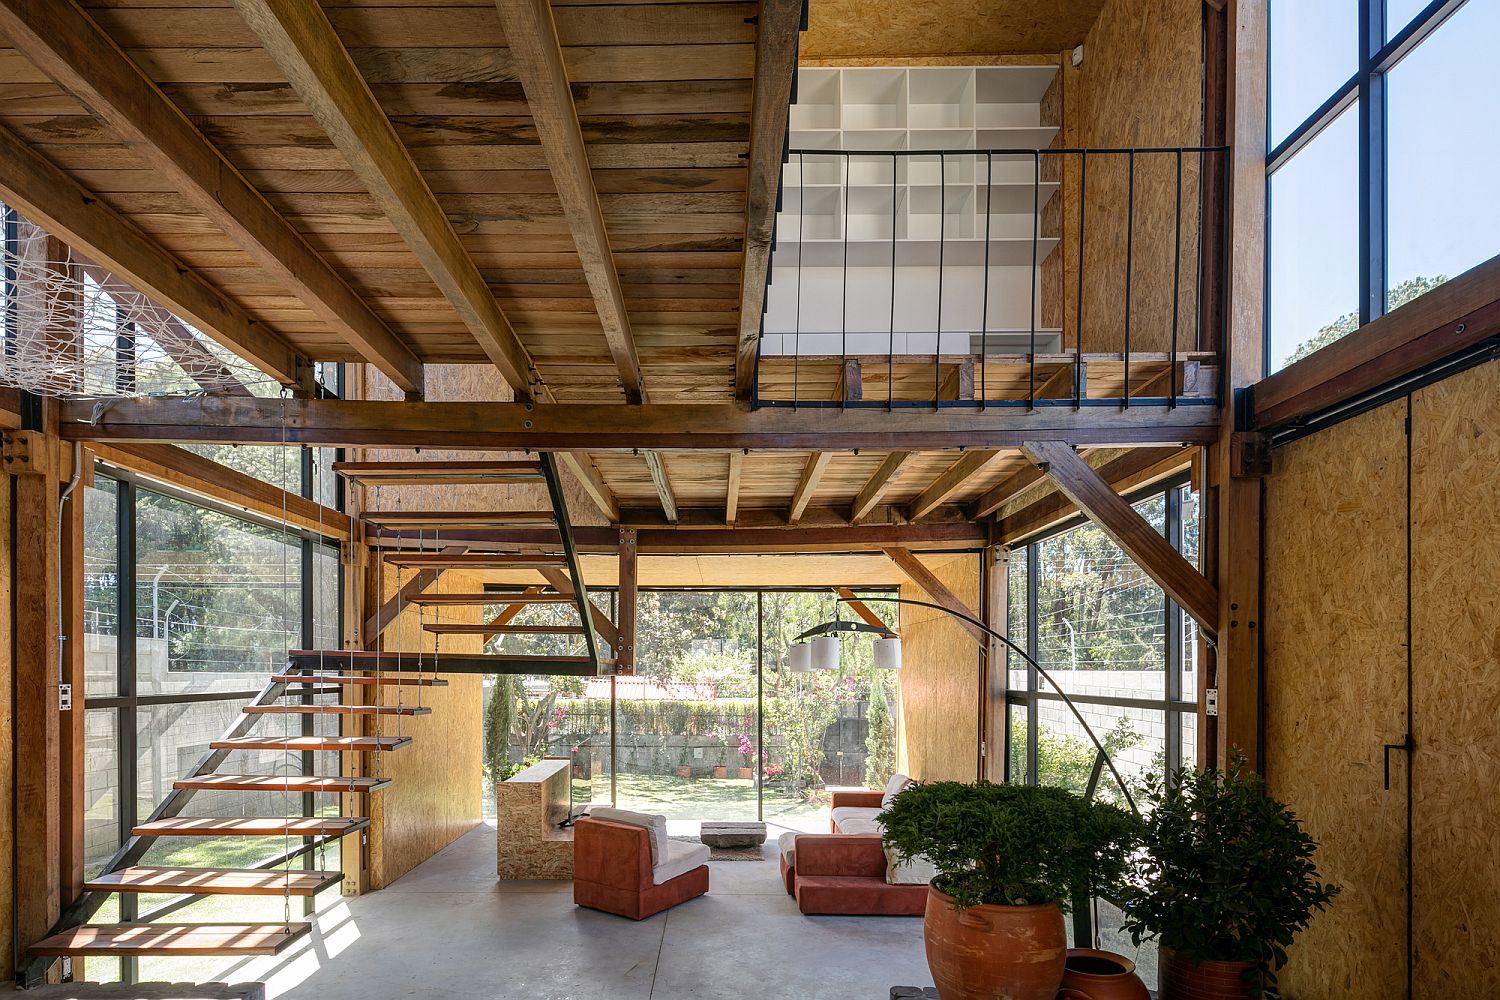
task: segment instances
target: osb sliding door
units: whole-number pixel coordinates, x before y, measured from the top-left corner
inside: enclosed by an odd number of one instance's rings
[[[978,690],[980,646],[958,620],[942,611],[903,604],[899,615],[904,664],[899,676],[898,770],[921,780],[973,781],[977,778],[979,701]],[[938,578],[973,611],[979,608],[979,556],[972,554],[921,557]],[[930,594],[911,583],[901,586],[900,597],[932,602]]]
[[[1403,400],[1278,449],[1265,503],[1265,763],[1270,792],[1289,803],[1321,845],[1317,860],[1324,876],[1344,886],[1330,911],[1318,915],[1293,948],[1281,981],[1290,1000],[1391,1000],[1406,994],[1406,817],[1405,762],[1394,758],[1391,789],[1383,789],[1383,745],[1401,741],[1406,729],[1406,405]]]
[[[1413,407],[1413,696],[1415,732],[1413,861],[1415,998],[1422,1000],[1457,997],[1500,997],[1500,364],[1490,363],[1419,391]]]

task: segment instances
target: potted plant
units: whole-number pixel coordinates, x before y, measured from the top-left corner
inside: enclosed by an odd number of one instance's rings
[[[738,777],[742,779],[749,779],[754,777],[754,770],[753,745],[746,735],[742,734],[739,737],[738,752],[741,758],[741,763],[738,769]]]
[[[927,958],[941,1000],[1054,1000],[1062,980],[1067,949],[1064,909],[1079,888],[1093,890],[1117,885],[1138,837],[1138,820],[1113,805],[1089,802],[1062,788],[980,782],[973,784],[953,782],[910,783],[881,814],[885,845],[904,861],[923,855],[938,872],[930,885],[924,921]]]
[[[1228,771],[1181,769],[1168,782],[1154,774],[1147,779],[1145,796],[1151,806],[1136,875],[1122,892],[1123,926],[1137,944],[1153,934],[1160,941],[1160,987],[1163,1000],[1188,997],[1205,1000],[1279,997],[1276,973],[1286,964],[1287,948],[1316,912],[1324,909],[1340,888],[1320,882],[1313,858],[1317,846],[1287,806],[1265,794],[1262,777],[1247,769],[1242,753],[1233,753]]]

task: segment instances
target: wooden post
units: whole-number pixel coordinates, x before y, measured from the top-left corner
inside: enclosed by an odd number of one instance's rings
[[[616,673],[624,675],[633,674],[635,662],[637,603],[637,533],[635,528],[621,528],[620,533],[618,575],[618,611],[617,615],[618,641],[615,648],[616,660]]]
[[[63,627],[63,683],[70,685],[70,710],[60,712],[61,765],[60,800],[60,866],[62,898],[71,902],[83,894],[85,787],[85,632],[84,609],[84,519],[87,464],[92,462],[92,454],[82,449],[79,456],[78,482],[63,509],[60,578],[63,583],[61,611]],[[70,460],[63,474],[71,478],[75,473]]]
[[[984,742],[980,778],[994,782],[1006,781],[1005,756],[1008,709],[1006,698],[1008,683],[1008,658],[1006,645],[989,637],[981,693],[981,737]],[[986,624],[992,629],[1008,636],[1009,546],[991,544],[984,552],[985,565],[983,602]]]

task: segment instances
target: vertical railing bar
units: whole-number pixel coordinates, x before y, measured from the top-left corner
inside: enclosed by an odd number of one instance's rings
[[[1081,169],[1079,204],[1078,249],[1078,264],[1076,280],[1076,320],[1074,391],[1075,410],[1080,410],[1083,393],[1083,378],[1082,343],[1084,300],[1084,281],[1087,186],[1087,150],[1080,155]]]
[[[945,260],[946,212],[946,160],[944,151],[939,151],[939,186],[940,190],[938,279],[934,357],[934,390],[933,405],[935,410],[940,409],[941,383],[941,342]]]
[[[1180,299],[1180,267],[1182,224],[1182,155],[1180,150],[1175,154],[1176,178],[1176,200],[1174,246],[1171,336],[1169,363],[1169,383],[1168,408],[1173,409],[1176,405],[1178,390],[1177,366],[1178,334]]]
[[[1028,382],[1028,410],[1035,410],[1036,345],[1037,327],[1037,281],[1039,224],[1040,150],[1033,152],[1034,171],[1033,184],[1033,229],[1031,263],[1029,357]]]
[[[792,406],[795,410],[799,399],[800,367],[800,311],[802,283],[802,262],[806,238],[805,227],[805,205],[807,194],[807,184],[805,174],[805,154],[799,151],[799,187],[797,259],[796,264],[796,288],[794,310],[794,353]]]
[[[985,410],[987,401],[986,388],[986,370],[988,347],[988,298],[991,280],[990,260],[993,208],[993,154],[986,150],[986,199],[984,261],[983,270],[981,351],[979,385],[977,391],[978,404],[981,411]]]
[[[848,391],[844,381],[846,368],[847,340],[847,284],[849,265],[848,259],[849,247],[849,230],[851,213],[849,200],[850,172],[851,167],[850,154],[846,152],[844,156],[843,168],[844,178],[843,243],[843,260],[841,280],[841,342],[840,363],[836,378],[836,384],[841,385],[840,394],[841,409],[846,408]]]
[[[1205,233],[1203,195],[1205,179],[1205,153],[1200,149],[1198,153],[1198,166],[1197,179],[1198,183],[1197,230],[1195,272],[1194,347],[1195,351],[1203,351],[1203,319],[1201,310],[1203,297],[1203,237]]]
[[[1133,257],[1134,180],[1135,176],[1135,152],[1132,148],[1127,154],[1127,229],[1125,275],[1124,354],[1123,352],[1124,378],[1122,409],[1128,409],[1130,400],[1130,369]]]
[[[894,331],[897,249],[898,205],[898,184],[899,154],[893,151],[891,155],[892,169],[891,181],[892,201],[890,322],[888,340],[887,367],[887,390],[888,394],[887,405],[888,411],[893,409],[894,389]]]

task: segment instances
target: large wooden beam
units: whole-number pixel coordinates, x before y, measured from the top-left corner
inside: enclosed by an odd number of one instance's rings
[[[998,450],[980,449],[965,453],[946,469],[910,503],[908,513],[911,520],[918,520],[934,510],[1002,453]]]
[[[745,453],[739,450],[729,452],[726,474],[726,489],[725,522],[730,528],[735,525],[739,516],[739,500]]]
[[[617,499],[594,465],[588,454],[581,451],[557,453],[559,464],[567,468],[578,481],[584,492],[608,521],[612,523],[619,521],[619,509]]]
[[[1135,448],[1097,467],[1100,475],[1118,494],[1125,495],[1166,478],[1182,473],[1191,467],[1193,451],[1185,449]],[[996,520],[993,539],[996,543],[1008,545],[1055,525],[1080,513],[1076,504],[1064,492],[1049,488],[1023,507]],[[1039,481],[1046,481],[1046,474],[1031,466]]]
[[[893,451],[886,456],[880,465],[856,496],[851,506],[849,519],[851,523],[857,523],[863,519],[875,508],[886,491],[894,481],[899,472],[912,455],[911,451]]]
[[[647,402],[636,348],[620,282],[596,190],[549,0],[497,0],[497,8],[510,52],[513,68],[520,80],[568,223],[611,355],[617,367],[627,402]]]
[[[1123,499],[1105,479],[1068,445],[1055,442],[1033,442],[1023,445],[1022,451],[1040,468],[1153,580],[1197,622],[1207,635],[1217,635],[1219,621],[1218,593],[1214,585]]]
[[[790,503],[787,520],[789,525],[796,525],[807,508],[833,456],[831,451],[814,451],[807,460],[801,476]]]
[[[75,0],[0,0],[0,32],[14,48],[84,103],[151,166],[172,182],[184,197],[302,301],[337,334],[408,393],[422,392],[422,363],[297,232],[81,8]]]
[[[739,336],[735,368],[736,398],[749,400],[755,372],[764,305],[793,80],[796,68],[802,0],[761,0],[758,22],[747,185],[746,227],[743,258]]]
[[[534,369],[524,347],[398,134],[316,0],[234,0],[237,9],[331,140],[351,166],[447,300],[520,399],[532,398]]]
[[[1014,448],[1026,441],[1059,441],[1089,446],[1185,445],[1213,440],[1220,412],[1209,406],[1141,407],[1119,410],[1049,408],[1041,412],[994,406],[983,412],[903,412],[898,420],[881,411],[759,409],[723,404],[650,404],[633,408],[603,403],[529,407],[518,403],[212,398],[154,398],[62,403],[63,435],[74,440],[184,441],[363,447],[519,451],[730,450],[799,451],[861,449],[880,451],[958,448]]]
[[[927,593],[933,602],[949,610],[980,621],[980,616],[949,588],[908,548],[887,545],[884,550],[889,557],[910,580]],[[988,648],[990,640],[983,628],[962,619],[955,619],[984,648]]]
[[[638,564],[637,531],[632,528],[621,528],[620,535],[617,582],[618,580],[617,609],[618,642],[615,647],[616,663],[616,672],[622,674],[634,674],[636,646]]]
[[[674,523],[678,520],[678,510],[676,501],[662,456],[655,451],[645,451],[643,456],[666,518],[669,522]]]
[[[219,293],[158,244],[38,154],[7,129],[0,127],[0,197],[32,222],[86,255],[99,265],[207,335],[284,384],[298,384],[311,379],[311,363],[277,333],[248,317],[238,305]]]

